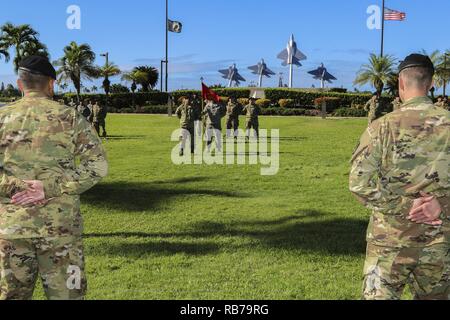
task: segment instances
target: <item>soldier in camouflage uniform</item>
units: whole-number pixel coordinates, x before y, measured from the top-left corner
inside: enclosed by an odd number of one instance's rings
[[[226,108],[222,105],[215,102],[211,100],[207,100],[207,103],[203,112],[206,118],[206,137],[208,150],[210,150],[212,144],[213,136],[216,143],[217,150],[220,152],[222,149],[222,126],[221,122],[226,113]]]
[[[369,125],[373,122],[380,117],[380,107],[379,98],[377,94],[374,94],[371,99],[367,102],[364,108],[364,110],[368,112],[368,117]]]
[[[176,113],[180,121],[180,128],[182,129],[182,133],[180,137],[181,144],[180,151],[180,156],[183,156],[187,139],[190,138],[191,152],[193,155],[195,152],[195,121],[198,117],[195,110],[190,103],[190,99],[186,97],[183,101],[182,105],[177,108]]]
[[[247,139],[248,137],[249,139],[251,130],[253,129],[257,138],[259,137],[259,120],[260,108],[255,104],[255,100],[254,98],[250,98],[249,100],[249,104],[245,106],[243,110],[246,114],[246,121]]]
[[[84,269],[84,260],[82,238],[83,225],[80,210],[80,195],[101,180],[107,173],[107,163],[105,153],[100,140],[92,127],[82,115],[72,108],[62,105],[51,100],[56,73],[49,61],[41,57],[32,56],[23,60],[19,65],[19,87],[24,94],[24,99],[0,109],[0,299],[31,299],[38,275],[40,275],[47,299],[84,299],[87,284]]]
[[[194,126],[196,130],[195,131],[198,136],[201,137],[203,132],[202,110],[202,103],[201,101],[195,93],[192,97],[192,100],[191,104],[194,110],[195,118],[194,122],[196,122]]]
[[[235,98],[230,98],[227,105],[226,110],[226,117],[227,137],[231,137],[231,130],[233,130],[233,134],[235,139],[237,138],[237,131],[239,128],[239,116],[241,112],[240,107],[236,102]]]
[[[96,101],[92,108],[93,119],[93,123],[94,127],[100,137],[100,128],[102,128],[102,137],[106,138],[107,137],[106,128],[106,117],[107,113],[106,111],[106,107],[102,106],[99,105]]]
[[[448,96],[445,96],[443,99],[443,105],[444,109],[449,110],[450,110],[449,107]]]
[[[367,234],[367,255],[364,270],[364,280],[363,295],[365,299],[400,299],[406,284],[410,285],[416,299],[442,299],[446,300],[450,298],[450,191],[449,176],[450,154],[450,113],[433,105],[427,94],[431,86],[434,69],[432,62],[428,57],[420,55],[410,55],[400,65],[399,83],[401,100],[405,101],[401,108],[372,123],[363,136],[353,156],[350,177],[350,190],[361,202],[373,212]]]
[[[393,109],[393,111],[395,111],[399,110],[402,104],[400,97],[396,97],[393,101],[392,103]]]

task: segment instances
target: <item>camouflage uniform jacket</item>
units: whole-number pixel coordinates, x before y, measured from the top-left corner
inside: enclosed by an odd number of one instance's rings
[[[212,126],[213,128],[221,130],[221,119],[225,116],[226,112],[226,108],[223,106],[216,104],[210,104],[208,105],[207,105],[204,112],[206,116],[206,125],[208,126]]]
[[[104,119],[105,121],[106,113],[104,112],[104,108],[98,105],[94,105],[92,109],[93,109],[92,114],[93,112],[93,122],[95,123],[102,122]]]
[[[194,128],[196,119],[198,118],[197,112],[196,111],[192,106],[188,105],[187,106],[183,104],[183,105],[179,106],[176,112],[177,115],[180,120],[180,127],[183,129],[187,129]]]
[[[257,105],[251,104],[249,104],[244,107],[244,111],[246,112],[246,117],[247,121],[254,121],[258,120],[258,117],[260,113],[260,109]]]
[[[0,109],[0,239],[17,239],[43,237],[72,236],[80,236],[82,232],[82,218],[80,212],[80,194],[88,190],[106,176],[108,168],[106,157],[101,141],[92,127],[82,115],[73,109],[34,94]],[[27,189],[22,180],[39,180],[43,182],[47,204],[24,207],[11,204],[10,198],[16,193]]]
[[[403,104],[400,110],[391,113],[371,124],[363,136],[352,158],[352,169],[350,175],[350,190],[362,203],[373,211],[366,239],[376,245],[394,247],[421,247],[450,241],[450,194],[449,175],[450,153],[450,113],[440,108],[435,107],[427,97],[418,97],[410,100]],[[406,218],[421,190],[436,196],[443,207],[443,213],[446,217],[442,226],[435,227],[411,222]]]
[[[238,109],[240,109],[238,105],[234,103],[228,103],[226,109],[226,115],[227,119],[235,119],[239,118],[240,110]]]

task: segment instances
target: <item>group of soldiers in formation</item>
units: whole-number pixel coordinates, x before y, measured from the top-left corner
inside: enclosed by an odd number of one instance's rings
[[[182,132],[180,137],[181,143],[180,152],[180,156],[184,156],[186,141],[190,138],[191,153],[194,154],[195,150],[195,140],[194,138],[196,134],[201,137],[204,131],[206,135],[207,147],[209,152],[214,139],[216,145],[217,151],[221,153],[222,147],[222,126],[221,121],[223,117],[226,117],[226,138],[234,137],[236,141],[238,137],[239,121],[239,116],[244,112],[246,116],[246,140],[250,138],[251,131],[253,130],[255,138],[259,138],[259,120],[260,108],[255,102],[256,98],[250,98],[246,107],[239,104],[235,98],[230,98],[226,105],[209,99],[204,99],[204,107],[202,107],[202,101],[195,95],[192,98],[183,96],[181,105],[177,108],[176,113],[180,120],[180,125]]]
[[[376,120],[382,116],[382,109],[380,105],[380,98],[378,94],[374,94],[370,100],[365,104],[364,110],[368,112],[369,125]],[[448,96],[439,96],[436,103],[433,105],[440,107],[444,109],[449,110]],[[402,103],[401,98],[397,96],[391,103],[394,111],[401,109]]]
[[[100,127],[102,131],[101,137],[105,138],[107,137],[106,126],[107,109],[105,106],[101,106],[98,102],[94,102],[90,100],[86,100],[81,102],[77,105],[72,98],[68,104],[68,106],[76,109],[80,113],[92,124],[96,131],[100,135]]]

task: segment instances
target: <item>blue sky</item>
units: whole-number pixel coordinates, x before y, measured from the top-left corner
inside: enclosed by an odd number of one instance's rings
[[[170,34],[170,89],[199,88],[199,78],[203,76],[208,84],[220,83],[227,84],[217,71],[235,63],[248,83],[257,80],[246,67],[256,64],[262,57],[274,72],[284,72],[286,81],[288,71],[275,56],[284,49],[291,33],[295,35],[299,47],[308,57],[303,66],[295,71],[294,86],[302,87],[320,86],[306,72],[316,68],[322,61],[337,80],[333,86],[353,88],[352,82],[362,63],[366,62],[370,52],[379,52],[381,31],[368,29],[366,25],[368,5],[381,4],[381,0],[317,0],[313,1],[295,0],[170,0],[170,19],[183,22],[183,34]],[[131,70],[135,65],[148,64],[158,68],[165,53],[165,0],[139,0],[117,1],[95,0],[35,0],[11,1],[2,0],[0,15],[0,23],[9,22],[16,24],[28,23],[40,33],[40,40],[47,45],[53,60],[61,57],[63,47],[71,41],[90,44],[97,54],[109,51],[111,60],[125,70]],[[385,47],[386,53],[402,58],[408,54],[423,49],[429,51],[450,49],[448,27],[448,15],[450,11],[450,2],[446,0],[412,1],[399,0],[386,0],[387,7],[407,12],[407,22],[387,22]],[[78,5],[81,9],[81,30],[70,30],[66,28],[67,10],[68,5]],[[15,78],[11,64],[0,60],[0,82],[12,82]],[[278,80],[276,76],[263,82],[268,86],[277,86]],[[97,64],[103,64],[105,59],[98,55]],[[113,82],[121,82],[117,77]]]

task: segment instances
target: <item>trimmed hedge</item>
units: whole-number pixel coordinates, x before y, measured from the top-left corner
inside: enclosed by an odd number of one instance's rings
[[[163,92],[149,92],[145,93],[134,93],[134,99],[135,105],[163,105],[167,104],[168,98],[168,94]],[[133,93],[118,93],[116,94],[110,94],[108,106],[115,109],[130,108],[133,106]],[[106,100],[106,94],[81,94],[80,97],[82,101],[87,100],[93,100],[98,102],[101,104],[105,104]],[[76,100],[76,94],[66,94],[62,96],[55,96],[55,100],[64,100],[66,104],[72,99]]]
[[[373,96],[370,94],[343,93],[327,92],[319,92],[307,91],[299,89],[278,88],[276,89],[266,89],[265,92],[266,98],[274,101],[278,101],[281,99],[291,99],[295,101],[294,105],[298,108],[315,108],[314,101],[319,98],[326,97],[333,97],[341,99],[341,107],[346,107],[348,108],[358,104],[363,105]],[[382,105],[388,106],[392,98],[383,96],[381,100]]]
[[[333,116],[338,117],[367,117],[368,115],[367,111],[363,110],[364,109],[346,108],[340,108],[336,110],[335,110],[333,114]]]

